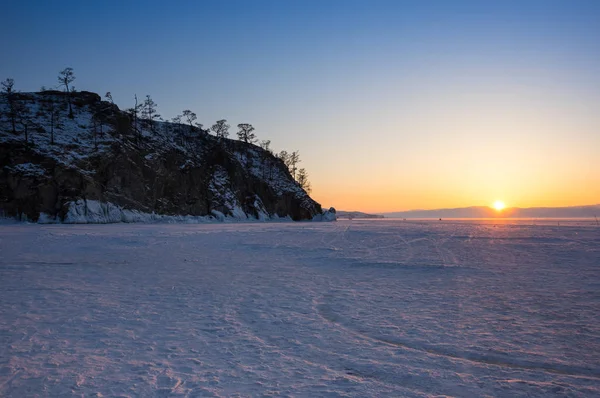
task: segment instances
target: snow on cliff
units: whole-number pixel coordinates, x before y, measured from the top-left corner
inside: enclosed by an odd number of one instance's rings
[[[68,118],[65,93],[50,91],[38,93],[16,93],[13,98],[24,107],[13,134],[9,104],[5,95],[0,99],[0,208],[6,215],[22,216],[34,221],[43,214],[41,221],[58,220],[69,222],[128,222],[169,217],[212,218],[218,213],[230,219],[278,219],[288,217],[295,220],[328,219],[332,216],[322,216],[322,209],[295,181],[283,163],[271,153],[253,145],[227,139],[220,140],[201,129],[182,124],[134,119],[94,93],[82,92],[72,94],[74,117]]]

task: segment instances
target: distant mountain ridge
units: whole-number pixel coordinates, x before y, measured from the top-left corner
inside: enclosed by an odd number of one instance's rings
[[[595,205],[562,207],[541,207],[523,208],[513,207],[498,211],[492,208],[483,206],[478,206],[459,208],[424,210],[412,210],[408,211],[383,213],[386,217],[411,218],[576,218],[600,216],[600,204]]]
[[[377,219],[384,218],[384,216],[379,214],[370,214],[362,212],[356,211],[337,211],[335,215],[339,218],[347,218],[352,219],[350,218],[373,219]]]

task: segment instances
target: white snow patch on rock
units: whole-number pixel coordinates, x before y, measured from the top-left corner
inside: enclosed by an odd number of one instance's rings
[[[217,210],[212,210],[210,215],[205,216],[179,215],[165,215],[153,213],[147,213],[136,210],[126,209],[112,203],[81,199],[69,203],[69,207],[66,215],[62,222],[66,224],[100,224],[123,223],[146,223],[185,224],[195,224],[211,222],[249,222],[257,219],[253,217],[248,217],[241,207],[234,207],[231,215],[226,216],[221,212]],[[258,221],[291,221],[290,216],[286,217],[270,216],[263,211],[259,211]],[[42,213],[37,223],[44,224],[59,223],[61,222],[57,219]]]
[[[325,211],[321,214],[315,215],[312,220],[315,221],[324,221],[328,222],[337,220],[336,212],[335,208],[332,207]]]
[[[24,163],[16,165],[11,167],[6,165],[6,168],[13,172],[28,176],[44,176],[46,172],[44,168],[39,165],[31,163]]]
[[[216,210],[212,210],[211,213],[218,221],[225,221],[225,215],[221,212]]]

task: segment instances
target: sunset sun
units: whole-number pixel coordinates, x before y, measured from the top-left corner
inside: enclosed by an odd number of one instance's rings
[[[494,202],[493,206],[496,211],[501,211],[506,207],[503,201],[498,200]]]

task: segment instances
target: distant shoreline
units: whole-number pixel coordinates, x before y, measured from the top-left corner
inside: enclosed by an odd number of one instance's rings
[[[524,220],[528,221],[537,220],[590,220],[595,221],[595,219],[592,215],[592,217],[441,217],[442,220],[518,220]],[[398,217],[386,216],[378,219],[395,220],[426,220],[439,221],[440,217]]]
[[[355,219],[351,220],[345,219],[340,219],[340,221],[362,221],[385,222],[391,222],[400,224],[405,223],[409,224],[413,223],[436,224],[470,224],[493,225],[530,225],[551,226],[558,227],[577,226],[596,227],[600,228],[600,218],[598,221],[592,217],[585,217],[531,218],[502,218],[498,217],[494,218],[454,218],[450,217],[444,218],[412,218],[390,217],[375,219]]]

